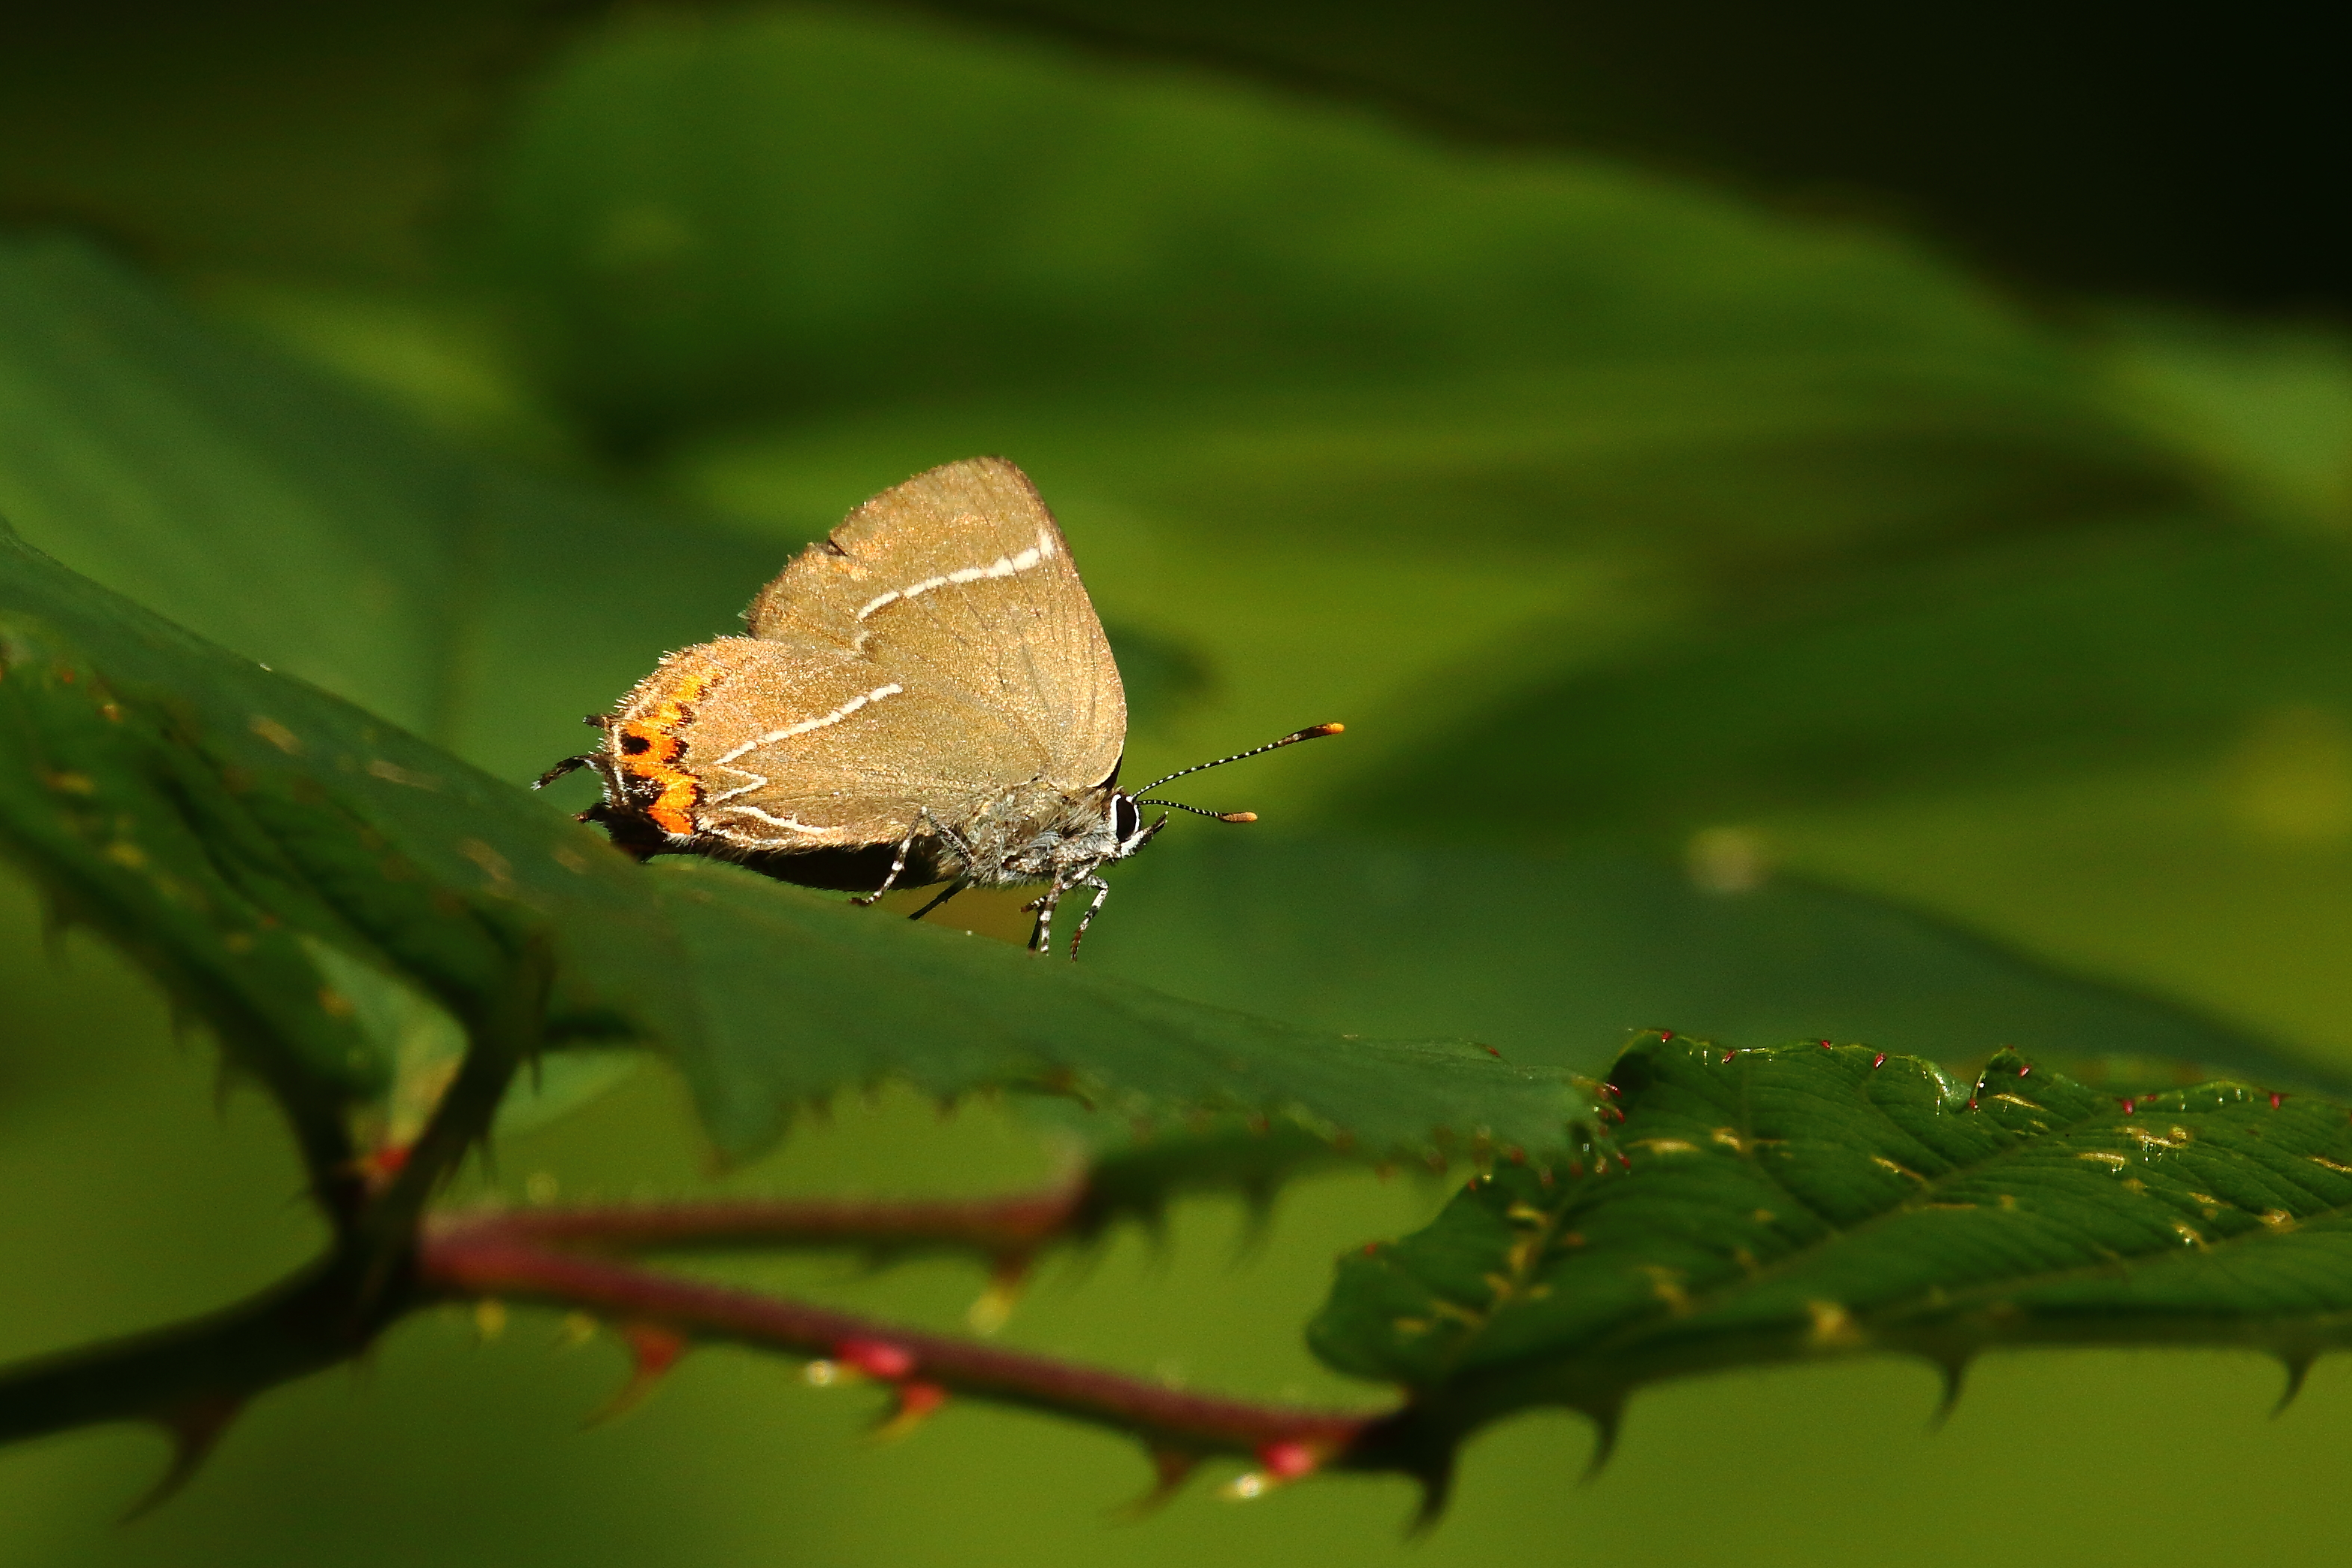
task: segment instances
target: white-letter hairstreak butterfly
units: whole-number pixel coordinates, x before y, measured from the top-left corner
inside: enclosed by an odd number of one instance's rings
[[[723,858],[793,884],[864,892],[868,903],[894,887],[949,884],[915,919],[967,888],[1044,883],[1031,948],[1046,951],[1057,902],[1078,886],[1094,892],[1071,942],[1072,954],[1108,890],[1097,869],[1143,848],[1169,819],[1144,823],[1142,806],[1155,804],[1241,823],[1255,817],[1146,799],[1155,787],[1187,773],[1341,731],[1336,722],[1302,730],[1268,745],[1181,771],[1131,795],[1116,787],[1128,721],[1119,672],[1062,534],[1026,476],[1004,458],[980,457],[922,473],[860,505],[830,536],[794,557],[745,612],[750,636],[723,637],[669,655],[607,715],[589,718],[606,733],[602,749],[557,763],[539,785],[586,765],[601,773],[605,798],[584,814],[632,854],[696,853]]]

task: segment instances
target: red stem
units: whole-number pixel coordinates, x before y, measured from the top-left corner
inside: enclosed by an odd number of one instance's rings
[[[1086,1193],[1081,1183],[1037,1193],[980,1199],[848,1202],[827,1199],[803,1201],[755,1199],[460,1212],[430,1217],[425,1228],[428,1245],[498,1241],[619,1250],[812,1245],[898,1249],[915,1247],[954,1248],[1003,1257],[1024,1257],[1069,1230]]]
[[[656,1325],[696,1339],[723,1339],[817,1357],[842,1357],[845,1347],[885,1345],[905,1353],[909,1364],[890,1382],[938,1385],[977,1396],[1082,1418],[1137,1433],[1160,1448],[1196,1453],[1222,1451],[1259,1455],[1285,1444],[1303,1445],[1319,1458],[1342,1456],[1384,1411],[1352,1413],[1299,1408],[1182,1393],[1119,1373],[883,1323],[847,1313],[681,1277],[596,1255],[558,1249],[501,1229],[504,1220],[551,1221],[557,1215],[486,1216],[439,1223],[425,1233],[417,1254],[418,1283],[428,1294],[520,1299],[583,1310],[625,1323]],[[572,1211],[572,1223],[584,1231],[591,1211]],[[726,1205],[683,1205],[683,1215]]]

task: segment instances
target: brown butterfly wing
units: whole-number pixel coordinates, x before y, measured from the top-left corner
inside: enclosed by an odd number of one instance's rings
[[[1009,461],[988,457],[949,465],[917,477],[860,506],[827,540],[801,553],[757,598],[749,615],[752,637],[724,639],[698,650],[723,661],[729,697],[697,714],[686,762],[705,777],[703,812],[711,826],[762,842],[866,843],[904,835],[923,807],[950,821],[1032,779],[1073,791],[1100,784],[1115,768],[1125,741],[1125,699],[1112,655],[1059,530],[1027,479]]]

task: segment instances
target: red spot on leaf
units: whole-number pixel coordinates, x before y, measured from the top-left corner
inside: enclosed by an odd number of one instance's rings
[[[1670,1042],[1676,1037],[1673,1030],[1661,1030],[1657,1033],[1661,1043]]]
[[[1886,1053],[1879,1052],[1875,1054],[1872,1066],[1874,1069],[1882,1068],[1886,1058]]]
[[[1499,1059],[1502,1054],[1499,1050],[1490,1045],[1485,1045],[1481,1047],[1489,1056]]]
[[[2017,1070],[2017,1076],[2021,1079],[2029,1075],[2032,1069],[2032,1064],[2025,1063],[2020,1065]]]
[[[2284,1099],[2284,1095],[2278,1092],[2272,1092],[2269,1096],[2270,1106],[2274,1110],[2280,1108]]]
[[[2136,1098],[2127,1096],[2121,1099],[2119,1102],[2122,1109],[2126,1115],[2135,1114],[2137,1107]]]
[[[1832,1048],[1832,1041],[1827,1039],[1822,1039],[1817,1042],[1822,1049],[1827,1050]]]

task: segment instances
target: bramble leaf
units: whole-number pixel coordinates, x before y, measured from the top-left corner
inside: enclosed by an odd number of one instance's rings
[[[156,968],[206,1017],[221,1023],[255,1069],[298,1099],[353,1100],[382,1089],[395,1064],[358,1032],[302,939],[323,943],[415,984],[462,1020],[499,1005],[514,953],[544,940],[555,964],[547,1040],[631,1041],[667,1051],[686,1075],[722,1149],[747,1155],[779,1135],[795,1109],[852,1086],[898,1077],[940,1097],[1001,1088],[1073,1095],[1129,1121],[1220,1110],[1281,1118],[1382,1153],[1467,1152],[1481,1142],[1559,1149],[1585,1102],[1564,1070],[1508,1066],[1477,1046],[1344,1039],[1182,1001],[1006,947],[862,910],[715,864],[636,866],[548,806],[331,696],[208,645],[0,536],[0,700],[15,730],[0,772],[0,834],[64,898]]]
[[[1646,1384],[1730,1366],[1874,1352],[1922,1355],[1956,1376],[1969,1358],[1995,1345],[2227,1345],[2271,1351],[2293,1367],[2352,1340],[2352,1122],[2342,1105],[2226,1080],[2136,1098],[2105,1095],[2003,1051],[1971,1086],[1925,1062],[1847,1045],[1727,1051],[1704,1041],[1652,1035],[1627,1050],[1612,1071],[1622,1159],[1551,1174],[1505,1166],[1474,1180],[1424,1231],[1342,1259],[1332,1295],[1310,1331],[1314,1349],[1337,1369],[1406,1386],[1412,1401],[1381,1441],[1386,1452],[1431,1475],[1464,1434],[1512,1411],[1546,1404],[1583,1409],[1608,1428],[1629,1392]]]

